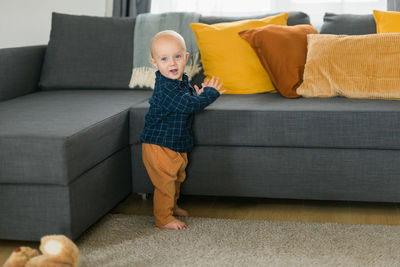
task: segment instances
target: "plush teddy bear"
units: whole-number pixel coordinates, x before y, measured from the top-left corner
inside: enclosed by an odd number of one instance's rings
[[[61,266],[76,267],[79,265],[79,251],[77,247],[70,239],[63,235],[49,235],[41,238],[40,250],[43,254],[41,256],[38,250],[27,247],[20,247],[15,249],[2,267],[63,267]]]

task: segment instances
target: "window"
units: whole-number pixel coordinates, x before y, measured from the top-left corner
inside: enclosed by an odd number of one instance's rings
[[[204,15],[227,16],[237,16],[256,15],[275,12],[288,11],[302,11],[306,13],[310,16],[311,22],[315,27],[319,28],[322,24],[324,12],[360,14],[372,14],[372,9],[383,10],[387,10],[387,0],[272,0],[268,1],[264,0],[180,0],[152,0],[151,13],[157,13],[175,11],[194,11]]]

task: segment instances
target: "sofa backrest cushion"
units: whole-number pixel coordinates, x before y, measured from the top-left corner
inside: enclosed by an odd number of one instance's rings
[[[131,18],[116,18],[102,17],[82,16],[53,13],[52,18],[52,24],[49,43],[46,52],[40,82],[40,87],[47,90],[68,88],[69,89],[128,89],[128,85],[132,70],[133,46],[133,40],[135,19]]]
[[[210,24],[214,24],[218,23],[236,21],[240,20],[255,19],[260,19],[269,16],[277,15],[283,12],[282,10],[282,12],[268,13],[260,15],[255,16],[239,17],[234,17],[212,16],[202,16],[201,15],[199,23]],[[287,25],[290,26],[301,24],[310,24],[310,20],[309,16],[305,13],[297,11],[291,11],[293,12],[288,12],[289,14],[287,22]]]
[[[376,24],[374,18],[372,14],[361,15],[355,14],[345,14],[325,13],[320,33],[323,34],[340,34],[353,35],[372,34],[376,33]]]

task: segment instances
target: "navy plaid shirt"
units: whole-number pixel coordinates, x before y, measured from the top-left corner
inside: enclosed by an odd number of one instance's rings
[[[193,146],[193,139],[191,127],[194,112],[200,111],[213,102],[218,98],[220,94],[215,88],[205,86],[203,94],[197,95],[194,89],[189,83],[187,75],[183,74],[183,81],[170,79],[165,77],[157,70],[154,92],[149,101],[150,107],[145,119],[145,125],[141,135],[140,141],[144,143],[149,143],[154,144],[168,148],[177,152],[189,152]]]

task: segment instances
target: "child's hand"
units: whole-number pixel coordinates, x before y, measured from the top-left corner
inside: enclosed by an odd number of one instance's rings
[[[202,88],[200,90],[199,88],[196,84],[194,87],[195,89],[197,94],[199,95],[204,92],[204,87],[212,87],[216,89],[220,94],[222,94],[226,92],[226,90],[221,91],[221,88],[223,84],[222,82],[219,82],[219,78],[215,79],[215,82],[214,79],[215,78],[214,76],[210,79],[212,80],[206,80],[201,84]]]

